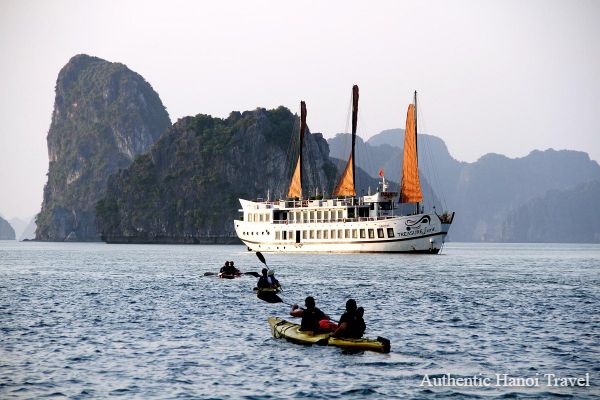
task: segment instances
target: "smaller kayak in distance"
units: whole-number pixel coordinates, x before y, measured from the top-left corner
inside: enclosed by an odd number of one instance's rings
[[[305,345],[314,345],[312,344],[333,346],[355,351],[371,351],[383,353],[389,353],[391,346],[389,340],[381,337],[376,339],[362,338],[355,339],[353,338],[337,338],[331,337],[326,333],[321,334],[305,331],[300,331],[300,325],[292,323],[277,317],[269,317],[268,322],[271,328],[272,333],[274,338],[284,338],[293,343]]]
[[[260,275],[256,272],[243,272],[243,273],[238,271],[237,273],[231,274],[224,273],[220,272],[206,272],[202,275],[207,276],[213,276],[215,275],[220,278],[227,279],[232,279],[240,277],[242,275],[247,275],[257,277]]]
[[[228,273],[220,272],[216,275],[220,278],[223,279],[232,279],[240,277],[242,275],[240,272],[234,273]]]

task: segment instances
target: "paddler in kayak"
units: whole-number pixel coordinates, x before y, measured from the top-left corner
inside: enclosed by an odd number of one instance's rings
[[[268,278],[268,271],[265,267],[261,270],[262,274],[259,278],[256,286],[257,286],[258,289],[263,289],[270,288],[270,284]]]
[[[281,288],[281,286],[278,280],[275,278],[273,270],[269,270],[267,274],[267,280],[270,288],[277,289]]]
[[[361,338],[366,327],[360,311],[358,311],[356,301],[353,299],[349,299],[346,303],[346,312],[341,316],[338,327],[330,336],[336,337],[355,338]],[[362,311],[364,314],[364,309]]]
[[[329,320],[329,317],[319,309],[316,307],[314,298],[312,296],[308,296],[305,300],[305,309],[300,308],[297,304],[292,305],[292,308],[289,314],[294,317],[302,317],[300,331],[309,331],[318,332],[320,331],[319,322],[322,320]]]
[[[228,275],[239,275],[240,271],[235,267],[233,261],[226,261],[223,267],[221,267],[220,272],[220,273]]]

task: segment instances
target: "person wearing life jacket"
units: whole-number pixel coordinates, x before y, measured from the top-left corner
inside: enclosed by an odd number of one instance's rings
[[[355,299],[349,299],[346,303],[346,311],[341,317],[337,329],[330,336],[337,337],[356,338],[360,338],[364,331],[360,321],[362,320],[362,324],[364,325],[364,320],[357,315],[357,305]]]
[[[225,261],[224,265],[221,267],[219,272],[222,273],[228,273],[226,272],[227,270],[229,265],[229,261]]]
[[[280,288],[281,286],[278,280],[275,278],[273,270],[269,270],[267,274],[267,280],[269,284],[269,287],[275,289]]]
[[[364,319],[363,320],[364,312],[364,308],[362,307],[358,307],[356,312],[357,320],[357,331],[358,337],[362,337],[364,334],[366,329],[366,325]]]
[[[236,274],[240,274],[239,268],[238,270],[234,265],[234,261],[229,261],[229,265],[231,272],[229,273]]]
[[[315,306],[315,301],[312,296],[308,296],[305,300],[305,309],[300,308],[298,304],[294,304],[289,314],[294,317],[301,317],[300,331],[306,331],[319,332],[319,321],[323,320],[327,320],[330,318],[328,316]]]
[[[234,266],[234,262],[232,261],[226,261],[225,264],[220,270],[221,273],[231,275],[239,274],[241,272]]]
[[[262,274],[259,278],[256,286],[260,289],[270,288],[271,287],[268,279],[268,274],[267,276],[268,271],[265,267],[261,270]]]

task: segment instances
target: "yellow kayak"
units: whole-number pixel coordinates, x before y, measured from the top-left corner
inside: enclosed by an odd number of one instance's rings
[[[314,334],[311,332],[299,330],[300,324],[295,324],[277,317],[269,317],[268,320],[274,338],[284,338],[289,341],[297,344],[310,345],[316,344],[334,346],[350,350],[363,351],[371,351],[385,353],[390,353],[390,344],[389,340],[379,337],[375,339],[361,338],[357,339],[349,338],[338,338],[330,337],[329,334]]]

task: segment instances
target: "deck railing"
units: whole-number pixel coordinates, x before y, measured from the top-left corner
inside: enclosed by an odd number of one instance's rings
[[[298,220],[273,220],[273,224],[296,224],[319,223],[335,223],[342,222],[340,223],[349,222],[377,221],[395,218],[398,216],[381,216],[379,217],[364,217],[354,218],[330,219],[329,220],[323,219],[311,219],[296,221]]]

